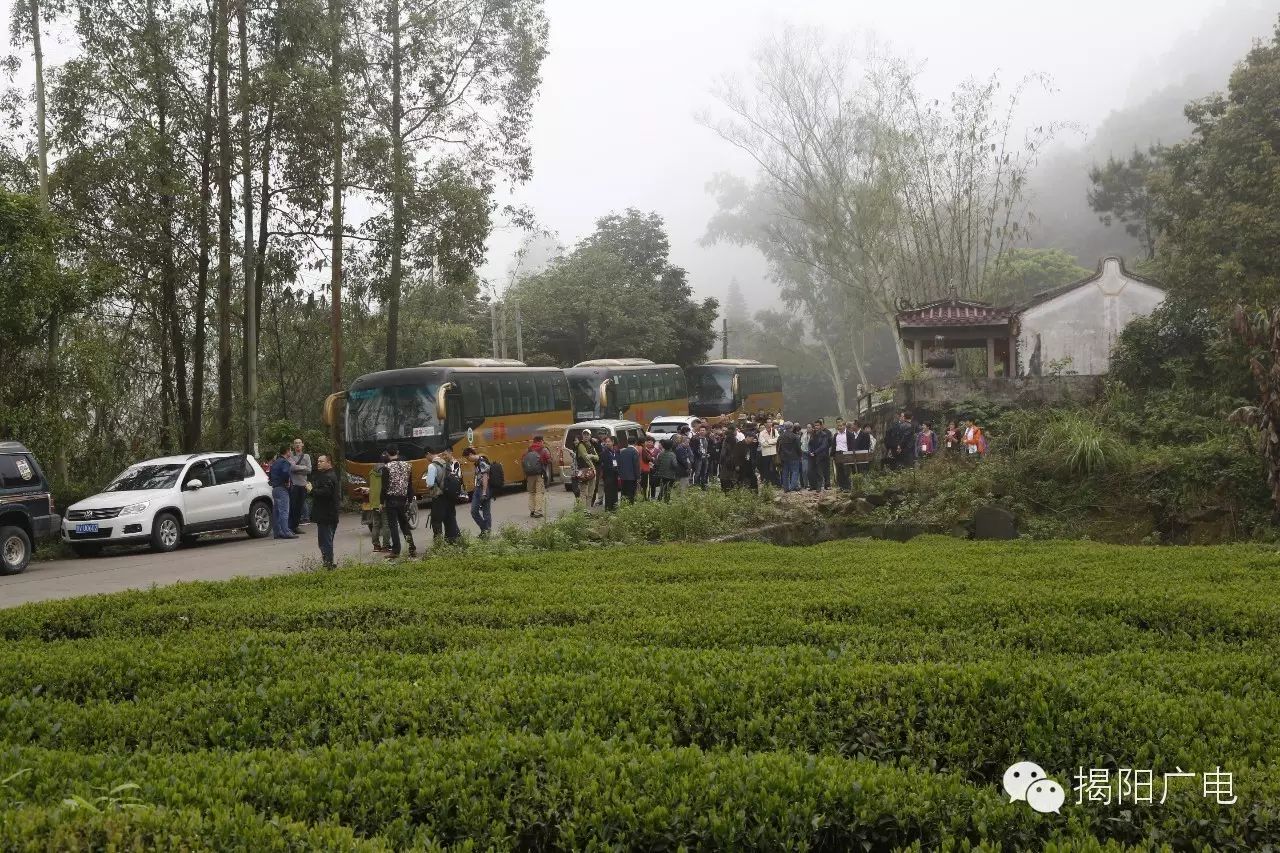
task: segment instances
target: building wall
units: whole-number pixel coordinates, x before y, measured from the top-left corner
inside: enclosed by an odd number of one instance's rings
[[[1109,258],[1104,261],[1101,275],[1055,298],[1024,310],[1019,318],[1021,332],[1018,341],[1019,375],[1031,375],[1037,333],[1041,338],[1040,371],[1043,376],[1050,372],[1049,363],[1070,357],[1072,363],[1063,370],[1083,375],[1098,375],[1107,373],[1111,351],[1120,333],[1132,318],[1150,314],[1165,297],[1162,290],[1124,274],[1117,259]]]

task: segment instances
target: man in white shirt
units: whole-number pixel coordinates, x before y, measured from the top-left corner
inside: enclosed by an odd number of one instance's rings
[[[772,419],[769,419],[759,434],[759,472],[762,479],[776,486],[779,485],[776,462],[777,446],[779,434]]]

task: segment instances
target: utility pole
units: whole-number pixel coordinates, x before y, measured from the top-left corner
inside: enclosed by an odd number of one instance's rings
[[[522,329],[522,325],[519,300],[517,299],[514,303],[515,315],[517,359],[522,362],[524,361],[524,355]]]
[[[507,305],[505,299],[500,312],[500,347],[501,353],[500,357],[505,360],[508,356],[507,331]]]
[[[498,324],[497,315],[497,302],[496,296],[489,301],[489,309],[491,324],[491,356],[496,359],[500,357],[499,352]]]
[[[722,358],[728,359],[729,355],[729,330],[727,317],[722,320]]]

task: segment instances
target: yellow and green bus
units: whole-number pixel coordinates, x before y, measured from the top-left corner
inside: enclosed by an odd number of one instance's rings
[[[572,421],[569,387],[562,369],[530,367],[513,359],[460,358],[429,361],[415,367],[381,371],[360,376],[346,392],[333,395],[325,403],[325,423],[343,422],[347,492],[353,497],[366,484],[369,470],[380,461],[384,449],[395,446],[401,460],[411,462],[416,490],[432,456],[449,447],[458,458],[467,446],[473,446],[491,461],[502,464],[508,483],[523,483],[519,460],[535,435],[543,435],[549,447],[555,447]],[[473,488],[473,468],[463,466],[464,486]]]
[[[574,415],[578,421],[593,419],[627,419],[646,425],[656,418],[688,414],[687,386],[683,370],[675,364],[657,364],[644,358],[610,358],[584,361],[564,371],[569,384]]]
[[[782,380],[779,369],[775,366],[748,359],[715,359],[688,369],[689,414],[713,420],[735,419],[740,416],[752,417],[759,413],[776,414],[782,412],[783,402]]]

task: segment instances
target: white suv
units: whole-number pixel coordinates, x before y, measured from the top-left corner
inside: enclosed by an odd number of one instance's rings
[[[68,507],[61,526],[61,536],[80,557],[98,554],[104,546],[149,543],[155,551],[168,552],[206,532],[243,529],[256,539],[270,533],[272,517],[271,489],[265,472],[251,455],[219,451],[161,458],[135,464],[118,476],[102,492]]]
[[[650,425],[647,434],[657,440],[668,438],[677,433],[683,426],[689,426],[692,432],[698,424],[703,423],[703,419],[695,416],[668,416],[654,419]]]

